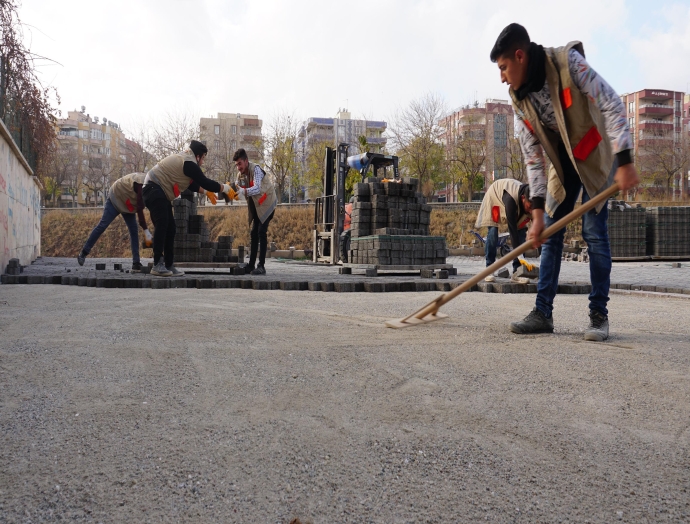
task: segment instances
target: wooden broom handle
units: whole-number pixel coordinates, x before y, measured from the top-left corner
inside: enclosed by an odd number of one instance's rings
[[[524,243],[501,258],[453,290],[440,296],[417,311],[406,317],[401,321],[404,322],[413,317],[420,319],[437,312],[439,308],[460,294],[466,291],[495,271],[499,269],[532,248],[534,240],[529,240]],[[573,221],[580,217],[619,191],[618,182],[568,214],[544,230],[538,240],[544,241]]]

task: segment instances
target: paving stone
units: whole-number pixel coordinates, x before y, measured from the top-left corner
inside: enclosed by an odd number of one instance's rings
[[[485,293],[490,293],[494,292],[493,289],[493,283],[489,282],[482,281],[477,284],[478,290]]]
[[[510,273],[508,269],[504,267],[499,270],[498,271],[496,274],[497,277],[502,278],[510,278]]]
[[[527,270],[526,266],[520,265],[516,272],[518,277],[523,277],[531,279],[537,279],[539,276],[539,267],[533,266],[532,270]]]
[[[287,291],[291,291],[308,290],[308,282],[290,281],[283,282],[281,281],[280,285],[280,289]]]
[[[453,267],[454,268],[450,268],[447,270],[450,276],[457,276],[457,268]]]
[[[169,289],[170,287],[170,280],[167,278],[162,278],[158,277],[150,280],[150,285],[151,289]]]
[[[321,285],[321,291],[326,292],[333,292],[335,291],[335,287],[334,282],[322,282]]]
[[[61,285],[70,285],[70,277],[66,275],[61,277]]]
[[[144,278],[146,279],[141,279],[140,284],[142,289],[143,288],[151,288],[151,284],[152,280],[151,278]]]
[[[79,281],[78,286],[82,287],[86,287],[88,282],[88,277],[84,276],[85,277],[79,277]]]
[[[339,270],[339,274],[352,274],[352,268],[348,267],[340,267]]]
[[[19,275],[17,281],[18,284],[27,284],[28,276],[29,275]]]
[[[435,275],[437,279],[448,279],[449,275],[448,271],[446,270],[440,270],[436,271]]]
[[[122,264],[120,263],[115,263],[114,266],[114,270],[122,270]]]
[[[78,286],[79,282],[79,276],[70,276],[70,284],[68,285],[77,286]]]
[[[368,277],[377,277],[378,275],[378,270],[374,268],[372,269],[365,269],[365,276]]]
[[[415,292],[416,290],[416,283],[412,281],[405,281],[399,283],[399,291],[402,292]]]
[[[253,280],[249,279],[246,279],[241,281],[241,288],[244,289],[252,289],[253,287]]]
[[[559,284],[558,287],[557,293],[560,294],[574,294],[574,285],[565,283],[563,284]]]
[[[668,287],[666,289],[667,294],[668,293],[677,294],[681,294],[683,293],[683,289],[682,288]]]
[[[124,280],[124,283],[123,287],[126,288],[141,288],[141,283],[140,285],[141,280],[136,278],[128,278]]]
[[[262,279],[257,279],[253,281],[253,290],[266,290],[279,289],[280,285],[279,281],[270,281]],[[277,283],[278,287],[274,287]]]
[[[420,270],[420,277],[423,278],[434,278],[435,276],[435,271],[432,269],[424,269]]]
[[[104,263],[97,263],[96,266],[96,270],[105,270],[106,268],[106,264]]]
[[[181,278],[177,277],[178,278],[172,278],[170,281],[170,288],[186,288],[187,286],[187,281],[185,278]]]
[[[379,293],[384,292],[385,288],[384,287],[384,283],[382,282],[365,282],[364,284],[364,288],[366,292],[375,293]]]
[[[230,282],[230,288],[234,289],[238,289],[243,287],[242,286],[243,281],[235,279],[231,279]]]
[[[207,278],[202,278],[204,279],[197,279],[196,283],[197,285],[197,289],[211,289],[213,286],[213,282],[212,280]]]
[[[43,284],[44,282],[44,276],[42,275],[27,275],[27,284]]]
[[[336,292],[354,292],[355,290],[355,283],[353,282],[336,282],[335,281],[334,286]]]
[[[642,285],[641,288],[642,291],[655,292],[656,290],[656,286],[652,285]]]
[[[415,287],[415,291],[417,292],[421,292],[432,291],[436,290],[436,282],[424,282],[416,281],[415,283],[414,281]]]
[[[228,279],[221,279],[216,282],[216,287],[218,288],[225,289],[230,288],[230,282],[232,282]]]
[[[106,278],[105,281],[105,288],[118,288],[122,287],[122,279],[116,278]]]
[[[232,274],[236,276],[240,276],[245,275],[245,268],[243,267],[237,266],[232,269]]]
[[[674,268],[681,268],[682,266],[683,265],[679,262],[673,262],[672,264],[671,262],[671,267]]]
[[[436,286],[437,290],[443,292],[447,292],[451,290],[451,286],[449,282],[436,282]]]
[[[311,281],[308,283],[308,287],[309,291],[322,291],[322,283],[320,282],[315,282]],[[340,268],[343,269],[347,269],[345,268]]]

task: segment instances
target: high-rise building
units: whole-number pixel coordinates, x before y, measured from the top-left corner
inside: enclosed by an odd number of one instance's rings
[[[365,151],[360,151],[360,137],[364,137],[366,141],[366,149],[370,152],[381,152],[385,149],[387,138],[382,134],[386,131],[387,125],[385,121],[374,121],[362,119],[353,119],[350,112],[345,109],[340,109],[334,118],[312,117],[307,119],[302,125],[298,131],[296,148],[299,156],[303,159],[306,155],[310,145],[319,142],[327,143],[331,147],[335,147],[342,142],[351,145],[349,150],[352,155]]]
[[[119,125],[105,118],[93,117],[86,113],[83,105],[80,111],[68,111],[68,117],[56,121],[59,149],[53,167],[55,179],[59,181],[61,188],[61,195],[57,205],[64,207],[95,205],[103,202],[112,183],[124,174],[126,161],[125,148],[125,136]]]
[[[478,102],[460,107],[441,119],[439,123],[445,130],[443,138],[448,157],[452,160],[453,150],[464,137],[474,140],[479,144],[484,144],[485,150],[485,157],[481,170],[484,175],[484,190],[495,180],[508,177],[510,161],[509,156],[509,138],[514,132],[514,113],[509,100],[487,99],[484,104]],[[449,187],[439,192],[440,199],[447,201],[456,201],[458,188],[456,184],[456,187]]]
[[[200,139],[209,149],[209,157],[229,153],[231,158],[237,149],[244,148],[251,161],[257,161],[261,158],[260,150],[261,146],[262,122],[257,115],[237,113],[218,113],[216,117],[200,118]]]
[[[671,152],[680,145],[687,135],[687,123],[684,127],[684,118],[683,109],[685,93],[659,89],[645,89],[621,95],[626,111],[631,133],[633,137],[633,144],[635,161],[642,176],[642,187],[650,187],[655,183],[649,178],[656,170],[652,163],[657,161],[653,157],[659,157]],[[687,175],[683,176],[679,173],[674,181],[673,194],[677,192],[682,195],[687,195]]]

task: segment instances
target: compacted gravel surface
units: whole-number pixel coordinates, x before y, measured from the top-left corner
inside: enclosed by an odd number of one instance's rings
[[[690,522],[690,379],[690,301],[684,299],[614,295],[610,301],[611,339],[605,343],[586,343],[581,336],[588,320],[586,295],[557,296],[554,335],[516,336],[508,331],[507,324],[526,315],[533,306],[534,295],[463,294],[443,308],[450,319],[401,330],[384,329],[383,320],[406,316],[439,293],[333,293],[208,289],[157,290],[15,285],[0,287],[0,522],[288,522],[297,517],[303,523],[364,522]]]

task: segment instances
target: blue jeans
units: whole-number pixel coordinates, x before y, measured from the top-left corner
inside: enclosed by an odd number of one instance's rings
[[[95,244],[102,234],[120,213],[115,207],[109,199],[106,202],[101,220],[92,231],[82,249],[85,254],[89,254]],[[131,214],[127,213],[122,215],[130,234],[131,249],[133,258],[133,263],[140,263],[138,232],[138,226],[135,214]]]
[[[485,245],[485,258],[487,267],[494,263],[496,259],[496,252],[498,244],[498,228],[494,226],[489,226],[488,229]],[[518,237],[520,244],[524,243],[526,239],[526,228],[518,230]],[[512,261],[513,271],[514,273],[521,265],[517,257]],[[512,246],[513,250],[519,246]]]
[[[600,213],[596,214],[596,209],[591,210],[582,217],[582,234],[588,248],[590,275],[592,291],[589,297],[589,309],[607,315],[608,311],[606,306],[609,299],[610,277],[612,264],[607,226],[608,210],[606,204]],[[552,316],[554,298],[557,293],[565,229],[565,227],[547,240],[542,246],[537,293],[536,306],[547,318]],[[566,196],[564,202],[559,205],[553,217],[544,214],[545,229],[573,210],[581,188],[583,192],[582,203],[587,202],[590,198],[569,161],[565,164],[561,155],[561,161],[564,167]]]

